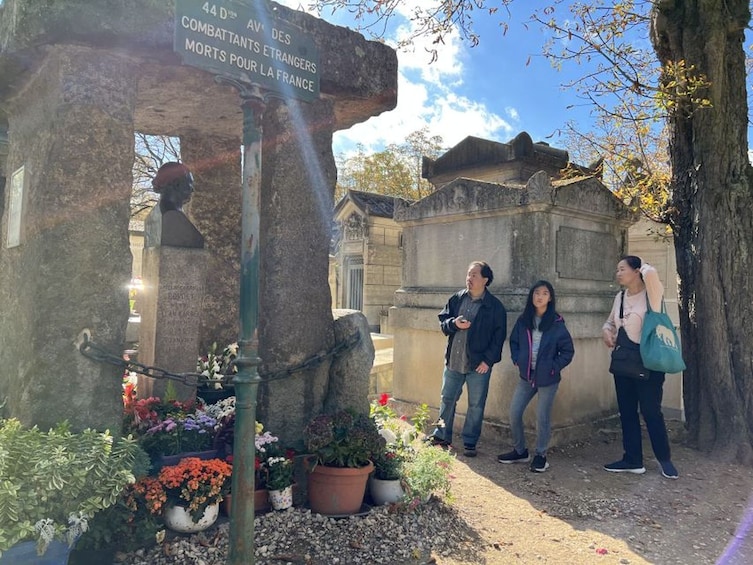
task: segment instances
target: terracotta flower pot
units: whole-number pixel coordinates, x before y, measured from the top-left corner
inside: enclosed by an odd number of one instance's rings
[[[308,493],[310,506],[312,511],[324,515],[345,515],[357,513],[361,508],[365,494],[368,477],[373,469],[373,463],[369,462],[367,466],[359,468],[342,468],[317,465],[308,477]]]

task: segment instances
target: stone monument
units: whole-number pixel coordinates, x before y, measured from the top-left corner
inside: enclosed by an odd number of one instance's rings
[[[237,320],[238,267],[240,190],[239,166],[243,115],[236,89],[216,82],[212,73],[181,65],[173,46],[175,24],[173,4],[142,0],[124,0],[118,3],[44,2],[40,0],[5,0],[0,8],[0,104],[7,119],[9,148],[6,171],[25,170],[19,246],[6,247],[7,204],[0,225],[0,401],[7,400],[3,413],[45,427],[67,418],[74,426],[119,429],[122,411],[121,392],[122,369],[86,358],[75,348],[76,337],[87,328],[96,342],[114,353],[123,349],[128,315],[127,285],[131,274],[128,228],[135,132],[179,137],[184,160],[201,188],[191,200],[191,220],[203,236],[213,269],[211,298],[224,297],[203,312],[204,317],[222,311],[222,324],[202,323],[203,340],[211,340],[214,327],[231,334],[231,319]],[[320,95],[312,102],[269,100],[263,121],[264,140],[260,242],[259,337],[262,372],[287,367],[333,346],[337,340],[328,284],[328,252],[336,175],[331,134],[395,107],[397,96],[397,57],[391,48],[352,31],[270,2],[263,2],[280,20],[311,35],[319,53]],[[330,359],[320,365],[269,385],[260,397],[259,417],[284,440],[299,439],[303,424],[327,405],[332,394]],[[367,361],[347,378],[368,382]],[[176,364],[169,370],[192,369],[196,353]],[[196,285],[172,290],[172,294],[199,293]],[[166,261],[163,252],[160,269],[181,269],[178,263]],[[161,247],[162,251],[202,252],[199,248]]]
[[[169,162],[161,166],[153,181],[153,188],[160,196],[159,204],[153,208],[145,222],[145,245],[142,270],[143,290],[141,296],[141,318],[139,344],[139,361],[147,365],[166,368],[173,372],[193,372],[200,352],[200,328],[209,254],[204,248],[204,238],[183,211],[183,206],[193,195],[193,175],[183,163]],[[139,397],[164,396],[168,381],[139,376],[138,389]],[[179,399],[189,399],[195,392],[194,387],[175,382],[175,390]]]

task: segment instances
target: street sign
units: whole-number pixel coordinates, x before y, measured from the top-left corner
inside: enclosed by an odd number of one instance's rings
[[[305,101],[313,101],[319,97],[319,68],[318,53],[312,37],[301,29],[280,19],[267,8],[267,2],[255,2],[250,6],[236,0],[176,0],[174,50],[181,56],[183,63],[249,84],[255,84],[264,89]]]

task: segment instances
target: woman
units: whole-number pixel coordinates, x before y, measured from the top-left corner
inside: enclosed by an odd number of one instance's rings
[[[643,416],[654,453],[660,465],[664,478],[677,479],[680,475],[671,460],[669,441],[661,407],[665,374],[648,370],[649,376],[646,380],[615,374],[614,378],[622,431],[624,453],[622,459],[605,465],[604,469],[611,472],[645,473],[643,462],[641,430],[638,408]],[[624,289],[616,295],[611,312],[603,327],[603,339],[606,346],[611,349],[615,346],[619,333],[624,332],[629,340],[636,344],[640,344],[643,321],[647,310],[647,296],[653,311],[660,311],[663,291],[656,269],[635,256],[627,256],[618,262],[616,277],[618,282]]]
[[[542,280],[535,283],[529,293],[524,311],[517,320],[510,336],[510,344],[512,360],[519,370],[520,376],[511,402],[510,419],[514,450],[498,456],[498,461],[505,463],[528,462],[530,458],[526,447],[523,423],[523,414],[527,406],[538,392],[539,397],[537,411],[537,439],[534,457],[529,469],[534,472],[544,472],[549,466],[546,455],[551,432],[551,413],[554,400],[561,378],[561,370],[571,362],[574,355],[573,341],[563,319],[555,310],[556,305],[554,289],[549,282]]]

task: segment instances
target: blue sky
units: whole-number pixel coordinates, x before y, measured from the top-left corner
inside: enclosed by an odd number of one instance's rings
[[[547,32],[534,25],[524,26],[532,10],[531,2],[515,2],[512,7],[507,34],[503,36],[499,23],[507,14],[488,16],[479,10],[474,29],[482,38],[479,46],[471,48],[457,36],[449,37],[440,51],[438,61],[429,65],[430,57],[419,44],[410,52],[398,51],[399,72],[398,103],[395,109],[335,135],[334,153],[349,152],[357,142],[363,144],[368,152],[380,150],[389,143],[400,143],[412,132],[428,126],[430,135],[441,135],[447,147],[453,146],[469,135],[506,142],[522,131],[527,131],[535,141],[545,140],[555,146],[562,147],[564,143],[556,138],[546,139],[569,120],[575,120],[584,130],[589,128],[588,108],[566,109],[578,101],[572,91],[565,91],[559,86],[581,71],[576,67],[557,72],[541,54]],[[327,13],[320,15],[326,20],[339,25],[355,27],[345,12],[333,15]],[[300,2],[292,0],[280,3],[299,8]]]

